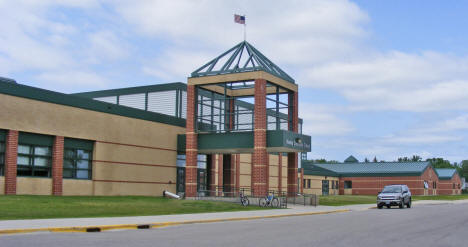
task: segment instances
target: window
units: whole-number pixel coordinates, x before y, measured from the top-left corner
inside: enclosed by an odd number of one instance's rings
[[[65,138],[64,143],[64,149],[63,172],[63,178],[80,179],[92,179],[92,155],[94,143],[92,141],[77,139],[69,138]]]
[[[453,183],[453,189],[457,188],[455,187],[455,183]]]
[[[344,189],[351,189],[352,187],[352,181],[344,181]]]
[[[436,181],[433,181],[433,189],[436,189],[437,188],[437,184]]]
[[[311,188],[311,179],[307,179],[307,188]]]
[[[424,189],[428,189],[429,187],[429,185],[427,181],[424,181],[423,185],[424,187]]]
[[[51,147],[34,145],[18,144],[17,171],[17,175],[21,176],[51,177]]]
[[[91,151],[87,150],[66,148],[64,151],[63,175],[63,178],[90,179],[92,178],[92,156]]]
[[[307,183],[306,179],[303,179],[303,188],[306,188]]]

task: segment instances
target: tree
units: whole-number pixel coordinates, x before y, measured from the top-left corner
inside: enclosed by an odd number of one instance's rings
[[[366,157],[364,161],[365,163],[369,163],[370,162],[368,158]]]
[[[461,169],[461,174],[460,174],[461,176],[467,178],[468,180],[468,160],[464,160],[463,162],[462,160],[461,166],[462,164]]]
[[[425,160],[428,161],[429,161],[434,168],[457,168],[451,164],[448,160],[444,160],[443,158],[429,158]]]
[[[375,163],[379,162],[378,161],[376,157],[375,155],[373,161]]]
[[[422,158],[421,157],[417,155],[413,155],[411,159],[411,161],[416,162],[422,161]]]

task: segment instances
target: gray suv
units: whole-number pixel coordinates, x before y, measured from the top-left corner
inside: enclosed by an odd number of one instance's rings
[[[399,208],[404,208],[405,204],[409,209],[411,206],[411,193],[407,185],[388,185],[383,188],[382,192],[379,193],[377,197],[377,206],[380,210],[385,205],[388,209],[392,206],[399,206]]]

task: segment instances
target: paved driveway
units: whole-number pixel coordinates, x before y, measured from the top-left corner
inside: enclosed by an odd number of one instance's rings
[[[417,205],[411,209],[374,209],[333,214],[230,222],[184,225],[156,229],[142,230],[125,230],[97,233],[42,233],[0,236],[1,247],[14,246],[65,246],[69,247],[96,246],[234,246],[340,246],[455,246],[465,246],[468,242],[468,204],[439,204],[431,205]]]

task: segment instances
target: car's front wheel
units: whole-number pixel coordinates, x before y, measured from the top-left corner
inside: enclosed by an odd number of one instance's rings
[[[383,205],[379,204],[377,206],[378,209],[382,209],[383,207]]]
[[[411,199],[412,198],[409,198],[409,202],[407,204],[407,208],[411,208],[411,202],[412,204]]]
[[[403,209],[405,204],[404,203],[404,199],[402,199],[399,205],[399,208],[402,209]]]

